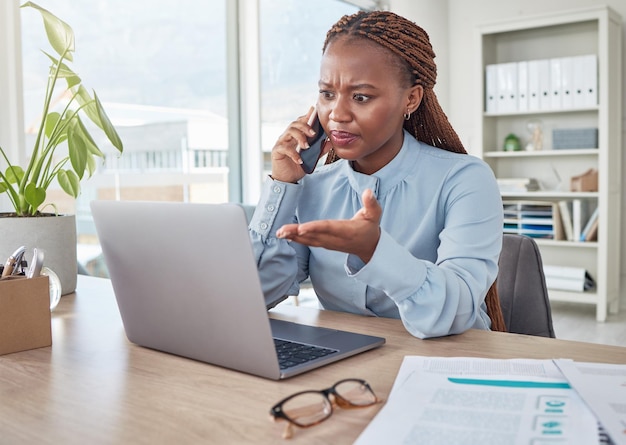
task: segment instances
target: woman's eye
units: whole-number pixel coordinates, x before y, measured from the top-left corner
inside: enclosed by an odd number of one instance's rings
[[[353,98],[354,98],[355,101],[360,102],[367,102],[370,98],[371,97],[361,94],[354,94]]]
[[[331,99],[333,96],[332,92],[321,90],[320,91],[319,93],[321,97],[327,99]]]

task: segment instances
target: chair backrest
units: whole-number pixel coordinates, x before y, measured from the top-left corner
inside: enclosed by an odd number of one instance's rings
[[[256,206],[251,204],[240,204],[244,211],[248,222],[249,224],[251,220],[253,215],[256,208]]]
[[[532,238],[520,235],[504,234],[502,250],[499,261],[499,274],[496,282],[504,319],[508,332],[555,338],[552,320],[551,311],[540,252],[536,243]]]

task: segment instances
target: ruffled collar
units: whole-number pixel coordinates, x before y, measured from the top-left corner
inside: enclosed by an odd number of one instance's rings
[[[342,165],[343,172],[347,177],[352,188],[360,195],[365,189],[371,188],[377,198],[384,195],[394,188],[408,176],[416,171],[416,164],[420,154],[421,148],[421,143],[416,140],[411,134],[404,130],[404,138],[402,147],[396,156],[386,165],[376,172],[370,175],[357,172],[353,169],[351,162],[343,162]]]

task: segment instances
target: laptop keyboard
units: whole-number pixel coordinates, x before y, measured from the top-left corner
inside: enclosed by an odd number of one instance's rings
[[[300,343],[274,338],[275,348],[276,348],[279,364],[281,370],[289,368],[298,365],[338,352],[337,350]]]

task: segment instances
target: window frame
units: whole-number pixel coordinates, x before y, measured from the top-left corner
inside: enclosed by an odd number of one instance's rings
[[[263,154],[261,149],[260,60],[259,33],[259,0],[226,0],[227,90],[229,133],[229,164],[228,197],[230,202],[256,203],[259,197],[263,166]],[[0,104],[0,144],[11,159],[16,159],[19,164],[25,163],[23,83],[21,40],[20,0],[0,1],[0,97],[6,98]],[[388,2],[384,0],[340,0],[366,10],[377,9],[388,9]],[[9,208],[8,198],[0,194],[0,211]]]

